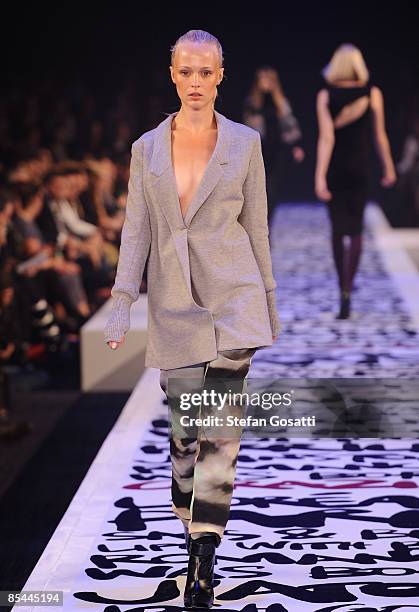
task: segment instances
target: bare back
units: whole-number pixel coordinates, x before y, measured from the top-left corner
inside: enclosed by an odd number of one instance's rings
[[[172,129],[172,159],[178,194],[179,201],[183,218],[185,218],[189,206],[198,189],[208,164],[211,158],[215,148],[217,140],[217,127],[197,135],[191,135],[191,133],[183,130]]]
[[[329,106],[331,118],[333,122],[335,137],[333,151],[328,170],[328,183],[332,192],[357,188],[367,190],[370,170],[371,116],[370,95],[371,83],[358,86],[348,86],[328,85]]]

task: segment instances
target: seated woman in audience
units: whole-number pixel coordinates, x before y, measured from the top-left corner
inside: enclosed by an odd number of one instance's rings
[[[29,270],[24,271],[19,269],[21,239],[12,222],[18,197],[16,191],[9,186],[0,188],[0,323],[1,359],[20,363],[21,357],[24,361],[26,352],[25,346],[33,342],[45,342],[53,351],[61,342],[61,331],[52,312],[43,294],[43,289]]]
[[[45,179],[46,189],[45,205],[39,219],[39,224],[42,230],[46,241],[50,244],[57,244],[63,251],[67,259],[77,262],[81,268],[83,283],[90,301],[100,304],[103,300],[103,291],[107,292],[106,297],[108,297],[115,270],[115,265],[108,261],[106,254],[107,244],[103,238],[101,229],[81,218],[77,204],[73,198],[75,192],[72,184],[71,175],[72,171],[62,167],[48,174]]]
[[[39,285],[43,286],[47,294],[62,303],[68,315],[73,316],[81,323],[90,316],[90,308],[81,279],[80,267],[77,263],[65,260],[62,256],[57,256],[52,247],[45,243],[43,235],[36,222],[37,218],[43,207],[44,187],[31,183],[17,184],[16,214],[14,221],[15,230],[20,238],[20,249],[21,259],[26,260],[44,254],[44,259],[29,265],[25,270],[25,274],[30,277],[35,277]]]
[[[45,178],[45,183],[47,191],[47,204],[52,214],[61,241],[64,243],[68,241],[72,248],[77,247],[78,252],[87,256],[90,260],[95,268],[100,267],[103,253],[103,239],[99,228],[93,224],[86,221],[80,217],[77,207],[72,204],[70,199],[72,195],[72,188],[70,176],[71,172],[69,172],[65,168],[51,171]]]
[[[101,229],[105,239],[115,244],[119,244],[119,239],[122,228],[124,217],[119,208],[114,194],[115,190],[115,183],[117,175],[117,166],[108,158],[104,158],[100,160],[87,160],[85,163],[85,169],[88,187],[82,192],[79,191],[79,198],[85,210],[92,215],[96,223]]]

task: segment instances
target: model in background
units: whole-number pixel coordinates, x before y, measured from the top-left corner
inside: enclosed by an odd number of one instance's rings
[[[302,135],[298,122],[293,113],[290,102],[285,96],[277,71],[269,66],[264,66],[257,69],[251,89],[244,102],[243,117],[244,123],[260,132],[262,144],[262,149],[266,172],[266,184],[268,203],[268,218],[270,223],[276,205],[281,195],[281,181],[287,156],[291,154],[294,161],[299,162],[303,161],[305,154],[302,145]]]
[[[317,197],[327,203],[330,218],[333,255],[339,281],[341,296],[338,320],[350,317],[350,303],[354,277],[358,268],[361,253],[362,241],[363,214],[367,199],[370,174],[370,156],[371,124],[377,151],[383,167],[382,186],[389,187],[395,183],[396,176],[388,139],[385,128],[383,95],[380,89],[370,83],[368,70],[360,50],[351,44],[343,44],[335,51],[330,62],[322,72],[327,85],[319,91],[317,97],[317,114],[319,131],[315,177],[315,189]],[[345,236],[349,236],[349,248],[345,244]]]
[[[128,196],[116,277],[112,293],[114,300],[113,310],[105,331],[105,339],[112,348],[118,348],[130,326],[129,315],[131,303],[139,297],[139,283],[148,257],[148,326],[145,365],[161,369],[160,384],[167,397],[171,413],[170,453],[172,465],[172,510],[184,525],[189,558],[184,600],[186,607],[210,607],[213,602],[213,575],[216,547],[220,545],[229,515],[241,434],[241,428],[203,436],[186,425],[179,433],[176,425],[182,415],[179,399],[182,393],[200,393],[208,381],[213,387],[215,379],[227,379],[240,388],[249,370],[252,357],[258,347],[271,346],[280,330],[270,252],[264,167],[259,133],[245,125],[232,121],[214,109],[218,86],[223,78],[223,57],[220,42],[208,32],[191,30],[178,39],[172,50],[170,73],[181,103],[180,110],[169,115],[154,129],[145,133],[133,144]],[[232,403],[227,409],[236,416],[243,408]]]

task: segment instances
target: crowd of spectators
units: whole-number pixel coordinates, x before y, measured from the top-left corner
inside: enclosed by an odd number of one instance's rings
[[[42,354],[63,351],[70,341],[77,342],[80,327],[109,297],[115,274],[127,192],[131,145],[138,133],[136,97],[129,90],[118,94],[114,100],[104,108],[90,92],[78,89],[58,95],[56,89],[41,88],[31,93],[11,89],[0,104],[0,365],[9,364],[22,365]]]

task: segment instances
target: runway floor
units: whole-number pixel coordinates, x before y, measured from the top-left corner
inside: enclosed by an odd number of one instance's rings
[[[269,612],[396,611],[419,610],[419,499],[418,495],[419,443],[416,401],[405,391],[410,379],[419,379],[419,274],[386,226],[380,211],[371,205],[367,212],[364,248],[353,301],[353,317],[347,321],[336,321],[337,293],[329,242],[326,212],[322,205],[280,205],[271,236],[274,272],[278,282],[278,307],[284,329],[273,348],[259,351],[253,359],[249,378],[282,377],[298,380],[333,378],[383,379],[400,382],[404,395],[394,399],[394,415],[410,436],[381,438],[271,438],[242,440],[229,523],[217,555],[214,609]],[[158,382],[159,370],[146,370],[92,464],[64,516],[25,585],[23,590],[64,590],[64,610],[139,611],[173,612],[181,609],[187,562],[182,525],[171,512],[167,409]],[[36,610],[31,605],[18,610]]]

